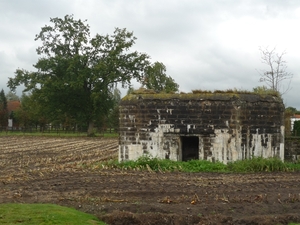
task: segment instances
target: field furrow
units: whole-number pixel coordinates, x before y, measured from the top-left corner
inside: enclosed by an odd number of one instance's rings
[[[104,160],[115,159],[117,158],[118,143],[117,139],[80,138],[65,138],[31,137],[0,137],[0,169],[3,171],[8,171],[13,174],[18,174],[23,173],[26,171],[39,171],[47,168],[47,170],[60,169],[65,169],[65,167],[76,166],[77,170],[82,164],[90,164],[94,162],[100,162]]]

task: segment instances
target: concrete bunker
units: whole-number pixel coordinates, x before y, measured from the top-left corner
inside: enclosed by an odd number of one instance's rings
[[[278,157],[284,161],[284,105],[279,97],[271,95],[260,95],[252,93],[224,92],[215,93],[205,92],[181,94],[143,93],[137,93],[124,96],[120,104],[120,120],[119,161],[135,160],[144,155],[177,161],[187,161],[193,159],[213,161],[219,161],[224,163],[256,157]]]

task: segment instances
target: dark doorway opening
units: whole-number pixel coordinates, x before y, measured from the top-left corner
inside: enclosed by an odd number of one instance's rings
[[[188,161],[194,159],[199,159],[199,138],[195,136],[183,136],[181,137],[182,149],[182,161]]]

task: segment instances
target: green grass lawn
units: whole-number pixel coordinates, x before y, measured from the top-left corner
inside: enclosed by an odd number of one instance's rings
[[[98,220],[95,216],[78,211],[74,209],[51,204],[0,204],[0,224],[4,224],[11,225],[15,224],[24,225],[48,225],[52,224],[61,225],[83,225],[81,224],[90,225],[105,225],[105,223]]]

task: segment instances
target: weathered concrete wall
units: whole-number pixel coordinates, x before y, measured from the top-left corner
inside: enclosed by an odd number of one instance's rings
[[[253,94],[219,93],[200,94],[141,94],[129,95],[122,99],[120,106],[120,130],[119,161],[128,160],[134,160],[143,155],[149,155],[160,158],[166,158],[177,161],[195,158],[212,161],[228,162],[250,158],[254,156],[270,157],[277,156],[284,160],[284,125],[283,120],[284,106],[279,98],[272,96],[261,96]],[[195,148],[198,149],[195,155]]]
[[[289,137],[285,138],[285,160],[293,162],[300,161],[300,137]]]

